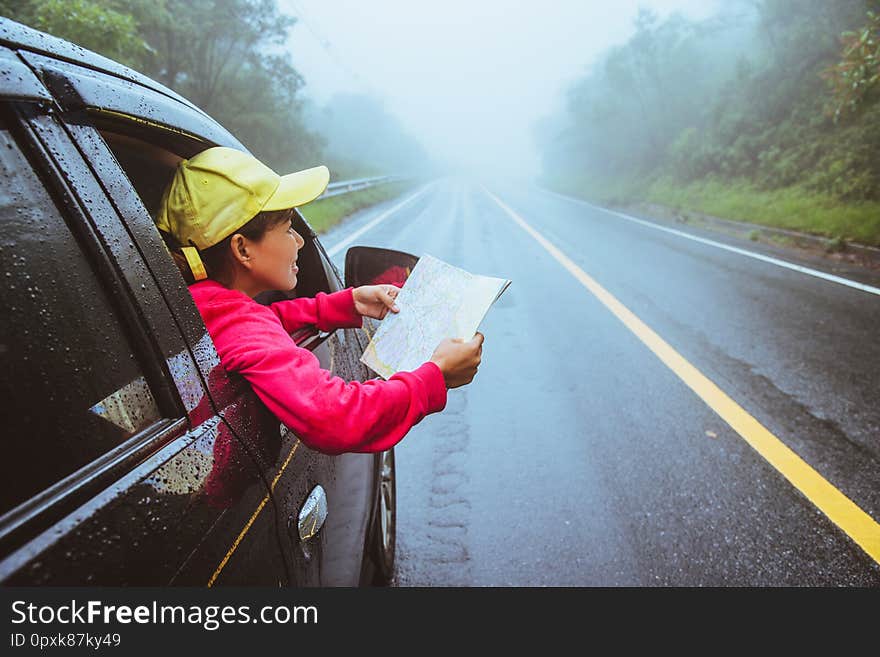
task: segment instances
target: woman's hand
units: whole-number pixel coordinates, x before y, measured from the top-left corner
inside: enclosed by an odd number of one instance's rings
[[[396,313],[400,310],[394,301],[400,292],[400,288],[390,284],[360,286],[353,289],[353,295],[356,312],[362,316],[383,320],[389,310]]]
[[[469,342],[461,339],[444,339],[436,348],[430,360],[438,365],[443,375],[447,388],[456,388],[470,383],[475,376],[481,361],[482,347],[485,338],[482,333],[477,332]]]

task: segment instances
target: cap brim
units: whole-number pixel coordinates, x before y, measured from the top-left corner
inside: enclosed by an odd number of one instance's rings
[[[315,199],[323,193],[329,182],[329,169],[322,165],[316,167],[281,176],[279,186],[263,207],[263,211],[283,210],[302,205]]]

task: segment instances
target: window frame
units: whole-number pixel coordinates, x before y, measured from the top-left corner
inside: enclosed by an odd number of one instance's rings
[[[156,453],[186,430],[188,423],[186,411],[155,335],[143,321],[144,298],[150,294],[146,286],[155,287],[151,281],[143,280],[140,298],[134,291],[119,262],[109,251],[107,244],[113,237],[86,210],[81,198],[88,191],[92,210],[103,205],[103,219],[112,225],[115,219],[106,212],[109,203],[90,176],[78,178],[72,185],[73,176],[82,171],[82,162],[78,152],[55,121],[52,104],[10,101],[0,99],[0,109],[7,117],[11,138],[31,166],[30,171],[44,188],[59,214],[80,246],[98,285],[107,292],[113,314],[123,331],[160,412],[158,419],[135,434],[4,513],[0,518],[0,555],[13,550],[128,473],[150,456]],[[160,308],[152,302],[149,314],[160,312]],[[182,336],[176,336],[183,347]]]
[[[62,120],[72,140],[78,147],[92,167],[94,174],[130,231],[137,234],[137,242],[143,254],[178,321],[187,324],[197,323],[203,336],[207,332],[188,292],[183,296],[164,285],[164,281],[173,280],[178,273],[165,252],[165,246],[158,234],[152,235],[136,224],[134,217],[152,218],[130,179],[101,133],[101,129],[140,139],[149,131],[166,135],[166,142],[187,139],[193,144],[199,142],[205,148],[220,145],[244,149],[231,135],[228,141],[219,144],[199,135],[165,124],[160,124],[141,116],[130,115],[95,107],[87,106],[62,114]],[[318,291],[330,293],[343,289],[341,280],[318,237],[303,215],[297,211],[297,221],[308,228],[303,236],[309,249],[313,249],[315,272],[322,279]],[[316,328],[302,328],[291,335],[299,347],[314,350],[334,333],[321,331]],[[191,130],[201,116],[182,105],[178,113],[190,113],[186,127]],[[206,381],[210,368],[199,362],[203,377]],[[147,100],[155,93],[148,89],[141,89]],[[125,179],[126,190],[119,189],[119,176]],[[129,93],[128,89],[118,88],[116,97]],[[197,336],[189,334],[188,341],[192,345]],[[206,129],[213,129],[214,123],[206,123]],[[170,275],[162,270],[174,269]],[[121,100],[120,105],[131,105]],[[147,251],[154,252],[151,259]]]

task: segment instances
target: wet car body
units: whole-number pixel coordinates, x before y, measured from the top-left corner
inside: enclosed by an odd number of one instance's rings
[[[3,179],[0,210],[5,316],[0,345],[3,366],[4,424],[3,498],[0,510],[0,581],[7,585],[236,585],[349,586],[388,579],[393,562],[393,526],[381,493],[393,493],[393,453],[328,456],[309,449],[267,411],[241,376],[225,373],[196,307],[151,217],[178,161],[215,144],[245,149],[229,132],[192,104],[161,85],[103,57],[5,19],[0,19],[0,129]],[[300,346],[312,350],[324,368],[350,381],[372,377],[358,359],[369,339],[364,330],[344,329],[329,334],[305,328],[292,336]],[[343,289],[343,282],[304,218],[298,214],[294,226],[307,239],[299,258],[298,296]],[[279,293],[258,300],[266,302],[287,296]]]

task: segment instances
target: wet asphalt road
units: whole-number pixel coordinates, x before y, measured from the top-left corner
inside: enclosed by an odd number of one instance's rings
[[[480,330],[486,335],[481,369],[472,385],[451,391],[445,412],[425,418],[396,449],[398,509],[396,584],[403,586],[562,585],[880,585],[880,566],[755,451],[504,211],[476,181],[447,177],[361,235],[354,243],[431,254],[475,273],[510,278],[514,282],[488,314]],[[642,226],[534,187],[484,183],[487,188],[557,247],[802,458],[876,520],[880,519],[880,297]],[[880,276],[858,271],[835,271],[828,262],[685,227],[690,232],[880,286]],[[360,213],[321,238],[328,249],[401,201],[397,199]],[[341,269],[344,248],[334,256]]]

